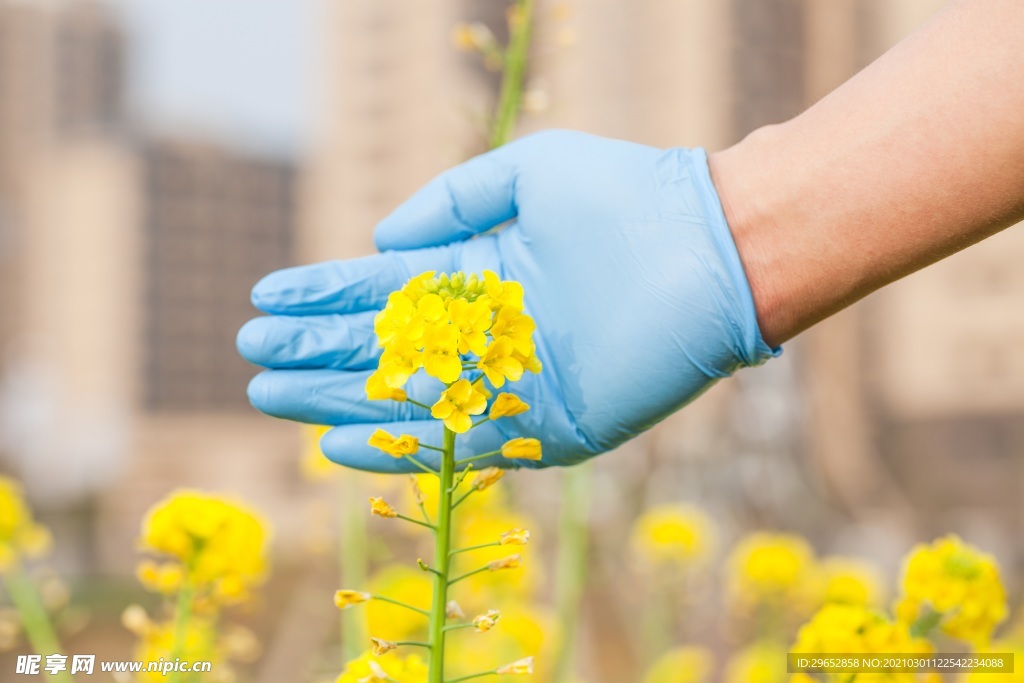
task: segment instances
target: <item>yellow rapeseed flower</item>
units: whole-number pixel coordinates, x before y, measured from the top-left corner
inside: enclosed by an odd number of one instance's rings
[[[401,292],[393,292],[388,298],[385,308],[374,317],[374,330],[380,346],[386,347],[397,338],[409,338],[409,329],[413,322],[416,315],[416,306],[410,298]]]
[[[0,572],[10,568],[24,558],[35,558],[47,553],[51,545],[51,537],[48,529],[34,521],[31,511],[25,501],[20,485],[12,479],[0,476]]]
[[[402,287],[401,292],[407,296],[413,303],[418,303],[421,298],[429,292],[429,283],[434,279],[435,271],[427,271],[408,280],[406,284]]]
[[[531,535],[529,530],[523,529],[513,529],[502,533],[500,540],[500,545],[527,545]]]
[[[631,536],[631,547],[638,557],[650,566],[672,565],[678,567],[703,562],[708,558],[714,547],[714,527],[707,515],[695,507],[686,505],[667,505],[653,508],[644,513],[634,525]]]
[[[460,379],[442,392],[439,400],[431,407],[431,415],[437,419],[442,419],[446,427],[455,433],[463,433],[469,430],[472,425],[472,416],[482,414],[486,409],[486,399],[467,379]]]
[[[497,610],[489,610],[484,614],[476,616],[472,621],[472,623],[476,631],[481,633],[489,631],[497,624],[501,616],[500,612]]]
[[[448,311],[452,325],[458,330],[458,350],[460,354],[473,353],[479,355],[485,352],[487,344],[486,332],[490,329],[492,320],[491,311],[486,302],[479,300],[471,302],[461,299],[455,299],[449,305]]]
[[[379,370],[372,373],[368,378],[366,384],[366,392],[369,400],[394,400],[399,402],[403,402],[407,400],[407,394],[405,390],[401,388],[393,388],[388,385],[384,378],[383,372]]]
[[[494,386],[499,388],[504,385],[506,378],[511,381],[518,381],[522,376],[524,369],[522,363],[513,357],[515,347],[512,339],[508,337],[497,337],[487,347],[486,351],[476,365]]]
[[[713,665],[713,658],[710,652],[704,648],[693,646],[682,646],[669,651],[656,660],[644,677],[643,683],[702,683],[709,678]],[[758,683],[754,681],[746,681],[743,683]]]
[[[488,467],[477,473],[473,480],[473,486],[478,491],[483,491],[491,486],[503,477],[505,473],[502,469],[495,467]]]
[[[496,339],[503,337],[508,338],[512,343],[515,351],[526,356],[532,355],[534,351],[534,345],[532,339],[532,335],[536,327],[535,323],[531,317],[522,313],[520,309],[507,306],[501,309],[495,317],[491,330],[492,336]]]
[[[493,271],[485,270],[483,274],[488,301],[492,309],[523,310],[524,290],[520,283],[513,281],[502,281]]]
[[[265,524],[256,514],[239,504],[224,498],[192,491],[178,491],[156,504],[146,515],[142,523],[141,546],[147,551],[172,558],[181,565],[184,573],[183,579],[207,597],[220,602],[233,602],[247,598],[250,588],[262,581],[266,569],[264,557]]]
[[[394,507],[389,504],[381,497],[370,497],[369,500],[372,515],[379,516],[383,518],[395,518],[398,514]]]
[[[184,639],[177,638],[177,624],[172,620],[160,623],[152,622],[141,610],[126,610],[123,622],[139,637],[134,656],[139,661],[155,662],[178,657],[186,661],[210,661],[216,677],[210,680],[225,683],[233,678],[233,673],[226,661],[226,653],[218,633],[217,623],[212,617],[193,614],[185,626]],[[167,677],[161,670],[149,671],[143,670],[135,680],[142,682],[166,682]]]
[[[501,559],[490,562],[487,566],[488,570],[492,572],[508,569],[516,569],[520,567],[522,562],[522,555],[516,554]]]
[[[514,394],[504,392],[499,394],[491,405],[489,416],[490,420],[495,420],[505,417],[509,417],[521,414],[529,410],[530,406]]]
[[[500,667],[496,670],[496,675],[532,675],[534,672],[534,657],[530,656],[513,662]]]
[[[370,638],[372,645],[371,651],[374,656],[380,656],[398,648],[398,644],[396,642],[374,637]]]
[[[729,589],[732,598],[742,605],[750,606],[767,602],[778,604],[796,595],[810,577],[814,569],[814,554],[808,543],[796,535],[758,532],[744,538],[734,547],[728,562]]]
[[[1007,615],[1006,596],[996,561],[990,556],[963,542],[954,535],[949,535],[929,545],[919,545],[912,550],[905,562],[901,598],[896,611],[901,619],[910,622],[925,616],[931,611],[942,615],[940,626],[942,631],[948,635],[980,646],[988,643],[994,629]]]
[[[345,589],[340,589],[335,592],[334,597],[334,604],[340,609],[345,609],[352,606],[366,602],[372,599],[372,595],[367,592]]]
[[[380,429],[376,429],[369,439],[367,444],[372,447],[376,448],[393,457],[397,458],[401,458],[405,455],[411,455],[417,453],[419,449],[419,445],[418,438],[410,435],[404,434],[396,437],[384,430]]]
[[[538,439],[532,438],[516,437],[504,443],[501,448],[501,453],[504,458],[514,458],[530,460],[540,460],[542,457],[542,448],[541,443]]]
[[[381,380],[388,387],[392,389],[400,389],[408,380],[424,364],[424,354],[418,350],[412,342],[403,338],[397,338],[382,353],[379,363],[379,369],[368,378],[367,389],[368,394],[370,390],[370,381],[375,375],[379,375],[380,380],[374,380],[374,388],[378,396],[382,393],[377,388],[376,383]]]
[[[423,367],[428,374],[448,384],[456,381],[462,372],[462,361],[459,354],[459,332],[453,325],[445,323],[428,327],[424,334]]]

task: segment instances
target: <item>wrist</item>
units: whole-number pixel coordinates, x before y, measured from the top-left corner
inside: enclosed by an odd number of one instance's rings
[[[770,177],[770,170],[759,166],[759,159],[769,158],[757,152],[774,133],[771,128],[762,128],[732,147],[709,155],[708,162],[711,178],[719,197],[727,223],[737,249],[753,298],[760,332],[766,343],[774,348],[794,335],[790,288],[786,285],[794,279],[789,271],[791,262],[784,257],[783,237],[780,233],[777,204],[772,195],[774,191],[765,179]]]

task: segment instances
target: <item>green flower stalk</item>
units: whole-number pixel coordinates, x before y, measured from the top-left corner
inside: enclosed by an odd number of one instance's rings
[[[15,480],[0,476],[0,576],[7,593],[17,612],[23,629],[35,653],[45,657],[52,654],[61,654],[61,648],[49,614],[35,585],[22,564],[23,560],[41,557],[47,553],[51,546],[51,537],[48,529],[34,520],[32,512],[26,502],[20,486]],[[47,675],[52,681],[73,681],[72,677],[66,671]]]
[[[446,640],[449,631],[472,628],[482,634],[498,625],[500,614],[492,610],[467,622],[448,598],[458,583],[478,574],[519,568],[523,559],[517,552],[474,568],[470,561],[475,550],[489,547],[526,545],[530,535],[525,529],[512,529],[487,543],[461,548],[455,547],[452,528],[459,506],[473,494],[486,489],[503,477],[503,469],[478,466],[503,459],[541,459],[542,447],[536,438],[515,437],[491,452],[462,455],[457,448],[458,437],[492,420],[507,419],[530,409],[517,395],[506,391],[495,396],[487,387],[498,389],[521,378],[525,372],[541,372],[532,337],[535,322],[523,312],[523,288],[518,282],[501,280],[488,270],[481,275],[425,273],[410,280],[401,290],[391,294],[385,308],[375,317],[375,331],[383,349],[378,368],[366,382],[369,400],[394,400],[415,405],[443,424],[442,444],[427,444],[410,434],[393,435],[378,428],[367,442],[387,456],[406,461],[416,469],[439,478],[437,508],[429,515],[419,489],[413,489],[421,519],[402,513],[381,497],[370,498],[371,514],[428,528],[435,538],[432,561],[418,560],[419,569],[432,575],[432,602],[427,611],[386,596],[344,589],[335,594],[335,604],[342,609],[376,599],[403,607],[428,617],[427,640],[394,642],[372,637],[373,654],[382,654],[401,647],[420,647],[428,652],[426,683],[448,683],[486,676],[533,673],[532,657],[456,679],[445,679]],[[409,397],[404,388],[411,376],[422,370],[445,385],[433,404]],[[426,451],[438,454],[429,462],[420,455]]]

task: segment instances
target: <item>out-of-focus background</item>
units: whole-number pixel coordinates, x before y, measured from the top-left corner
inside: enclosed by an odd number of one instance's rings
[[[310,547],[338,542],[330,503],[338,490],[302,476],[299,428],[255,413],[244,394],[254,370],[234,352],[234,333],[252,314],[247,292],[260,275],[283,266],[370,253],[373,224],[435,173],[481,150],[499,81],[476,56],[453,49],[450,31],[460,21],[483,22],[500,38],[506,33],[503,0],[288,0],[48,0],[0,0],[0,468],[23,482],[38,515],[54,529],[56,569],[69,578],[89,617],[75,637],[110,655],[131,646],[117,616],[132,591],[139,518],[152,503],[177,486],[231,492],[261,510],[274,527],[274,574],[262,606],[246,617],[262,638],[265,657],[246,674],[252,681],[304,680],[287,656],[334,626],[333,606],[313,598],[336,583],[330,552],[318,568]],[[596,463],[591,531],[595,570],[584,600],[583,675],[594,681],[634,680],[635,655],[622,642],[622,608],[609,600],[629,578],[622,544],[637,513],[650,505],[685,500],[708,510],[721,527],[722,546],[747,529],[797,530],[823,552],[869,557],[891,572],[911,544],[951,530],[996,554],[1011,578],[1024,560],[1024,316],[1024,233],[1014,228],[882,291],[789,343],[781,359],[728,380],[661,426]],[[660,146],[726,147],[755,128],[794,116],[909,33],[943,4],[940,0],[549,0],[540,3],[522,132],[565,126]],[[559,506],[560,472],[518,473],[510,486],[538,515],[541,549]]]

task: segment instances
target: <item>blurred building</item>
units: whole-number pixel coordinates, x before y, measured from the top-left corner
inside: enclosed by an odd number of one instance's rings
[[[256,370],[237,357],[234,333],[253,313],[247,292],[261,275],[290,262],[295,228],[296,165],[198,141],[152,139],[129,124],[124,109],[125,39],[116,17],[100,2],[77,0],[46,2],[0,1],[0,452],[5,468],[23,480],[44,515],[55,525],[65,565],[126,571],[130,566],[139,519],[146,507],[178,485],[232,492],[275,515],[285,529],[299,514],[287,505],[299,485],[296,429],[255,414],[245,399],[245,385]]]

